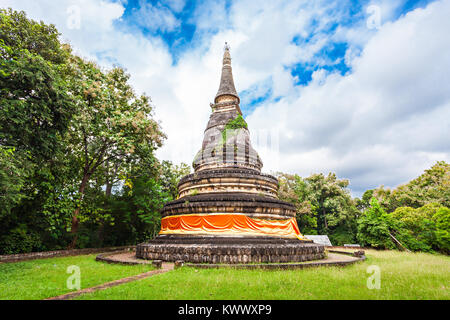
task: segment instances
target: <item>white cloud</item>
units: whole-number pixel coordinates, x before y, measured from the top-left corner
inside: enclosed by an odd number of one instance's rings
[[[160,30],[164,32],[169,32],[174,30],[179,27],[181,23],[175,16],[172,12],[172,7],[174,7],[176,11],[180,10],[181,5],[185,6],[183,2],[173,1],[169,3],[169,8],[163,6],[159,4],[153,4],[149,3],[144,0],[139,0],[139,9],[133,9],[132,19],[134,20],[135,24],[148,30],[154,32]]]
[[[306,87],[298,88],[296,98],[285,99],[256,110],[247,118],[251,128],[264,128],[278,122],[289,131],[294,131],[295,135],[287,134],[281,136],[281,153],[285,155],[279,163],[272,163],[266,158],[266,167],[295,171],[305,174],[314,171],[337,171],[339,175],[350,178],[354,188],[358,190],[383,184],[393,186],[406,181],[418,175],[437,160],[450,160],[450,77],[446,70],[450,70],[450,42],[446,31],[450,29],[449,17],[450,1],[432,3],[425,9],[418,9],[394,22],[385,24],[366,44],[360,57],[352,59],[353,73],[345,76],[329,74],[321,85],[314,81]]]
[[[80,54],[107,66],[117,63],[125,67],[132,76],[131,80],[138,92],[147,92],[153,98],[156,118],[160,120],[168,138],[164,147],[158,151],[159,158],[190,163],[201,145],[202,135],[210,113],[209,103],[213,100],[219,84],[222,49],[225,41],[231,44],[235,82],[238,91],[247,90],[249,95],[255,98],[271,89],[273,96],[283,96],[279,101],[261,104],[247,119],[254,139],[264,130],[271,127],[279,132],[279,154],[264,148],[257,149],[265,162],[265,171],[288,171],[308,175],[314,172],[336,171],[340,177],[350,178],[353,189],[357,191],[382,184],[392,186],[412,179],[437,160],[449,160],[450,96],[450,43],[446,33],[450,28],[450,1],[440,1],[409,13],[396,21],[392,21],[401,1],[379,1],[374,3],[382,8],[382,27],[378,30],[367,29],[365,6],[358,15],[362,19],[355,25],[339,25],[333,34],[325,31],[348,15],[349,8],[339,3],[324,1],[239,1],[226,8],[224,2],[207,3],[198,8],[191,21],[197,26],[192,49],[182,53],[175,65],[167,46],[160,38],[120,29],[114,22],[120,20],[124,12],[123,2],[84,0],[77,1],[29,0],[0,0],[0,6],[25,10],[30,17],[55,24]],[[310,62],[329,41],[349,43],[345,61],[352,66],[352,72],[344,76],[319,70],[313,74],[313,81],[306,86],[295,86],[296,80],[286,67],[301,62]],[[180,23],[171,12],[180,12],[185,6],[185,1],[172,1],[165,6],[147,5],[141,13],[142,24],[153,30],[178,30]],[[81,29],[70,29],[67,25],[67,8],[74,4],[81,8]],[[299,45],[293,42],[294,37],[308,41]]]
[[[169,8],[170,7],[174,12],[181,12],[185,6],[186,5],[186,1],[184,0],[166,0],[165,2]]]

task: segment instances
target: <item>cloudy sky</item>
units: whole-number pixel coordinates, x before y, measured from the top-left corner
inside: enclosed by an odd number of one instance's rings
[[[253,143],[264,161],[264,172],[283,171],[307,176],[316,172],[336,172],[340,178],[350,179],[352,193],[357,196],[367,189],[382,185],[394,187],[416,177],[438,160],[450,160],[450,1],[403,0],[341,1],[302,0],[296,1],[195,1],[175,0],[163,1],[121,0],[0,0],[0,6],[26,11],[29,17],[56,25],[65,41],[71,44],[77,54],[97,62],[106,68],[116,65],[126,68],[137,92],[152,96],[155,114],[168,136],[164,147],[157,154],[162,159],[190,163],[200,147],[203,133],[211,111],[209,105],[213,100],[219,85],[222,54],[225,40],[230,44],[235,84],[241,98],[241,106],[252,135]]]

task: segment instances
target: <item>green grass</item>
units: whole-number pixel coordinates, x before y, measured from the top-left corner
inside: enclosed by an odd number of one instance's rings
[[[345,267],[327,267],[299,270],[280,271],[258,270],[203,269],[183,268],[149,278],[81,296],[77,299],[236,299],[240,300],[251,299],[259,300],[270,299],[312,299],[450,299],[450,257],[446,256],[421,253],[405,253],[393,251],[380,251],[370,250],[366,252],[368,259],[364,262]],[[366,284],[370,274],[365,271],[369,265],[378,265],[381,270],[381,288],[369,290]]]
[[[408,253],[393,251],[384,251],[366,250],[368,259],[364,262],[345,267],[325,267],[300,270],[276,270],[197,269],[191,268],[183,268],[78,297],[77,299],[235,299],[241,300],[250,299],[260,300],[272,299],[450,299],[450,257],[446,256],[421,253]],[[95,255],[63,258],[57,258],[17,263],[0,264],[0,299],[41,299],[69,292],[66,288],[67,266],[78,265],[81,269],[81,288],[91,287],[102,283],[147,271],[151,266],[133,266],[111,265],[94,261]],[[369,290],[366,285],[367,279],[370,275],[366,271],[369,265],[378,265],[381,270],[381,289]]]
[[[67,293],[75,290],[68,289],[66,284],[67,278],[72,275],[66,272],[68,266],[75,265],[80,267],[81,277],[81,289],[98,285],[107,282],[145,272],[152,269],[151,265],[126,266],[122,265],[114,265],[95,261],[96,255],[85,255],[83,256],[66,257],[45,259],[13,263],[6,263],[0,264],[0,300],[25,299],[43,299]]]

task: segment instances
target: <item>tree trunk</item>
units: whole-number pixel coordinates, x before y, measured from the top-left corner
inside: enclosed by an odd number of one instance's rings
[[[412,252],[404,246],[390,233],[389,234],[392,239],[396,243],[398,247],[400,247],[402,251]]]
[[[111,195],[112,191],[112,182],[111,184],[109,180],[108,179],[106,186],[105,194],[108,199]]]
[[[319,208],[317,212],[317,230],[318,234],[322,234],[327,224],[325,214],[324,201],[321,196],[319,203]]]
[[[317,211],[316,215],[315,213],[317,225],[316,228],[317,234],[320,234],[320,230],[321,220],[320,222],[321,217],[319,211]]]
[[[108,159],[105,163],[106,171],[106,175],[105,173],[106,186],[105,195],[108,199],[111,195],[112,191],[112,180],[110,172],[109,160]]]
[[[81,202],[83,199],[86,185],[89,180],[90,176],[89,174],[85,173],[80,186],[79,189],[80,199],[80,203],[74,211],[72,218],[71,233],[73,237],[71,244],[69,245],[69,249],[74,249],[76,246],[78,238],[78,233],[77,235],[79,223],[78,216],[78,215],[80,211]]]
[[[104,231],[103,233],[104,227],[104,222],[102,222],[99,227],[98,229],[98,233],[99,245],[101,247],[103,247],[104,235]]]

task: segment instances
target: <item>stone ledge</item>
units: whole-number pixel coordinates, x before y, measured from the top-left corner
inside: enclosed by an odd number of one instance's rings
[[[361,250],[357,250],[352,252],[346,251],[337,250],[331,249],[327,249],[328,252],[335,253],[352,256],[355,257],[361,257],[365,256],[365,251]]]
[[[39,259],[43,259],[57,257],[73,256],[90,254],[104,252],[113,252],[119,250],[123,251],[129,249],[134,249],[136,246],[122,246],[120,247],[94,248],[79,249],[65,250],[61,250],[41,252],[36,252],[20,254],[6,255],[0,255],[0,262],[15,262],[32,260]]]
[[[221,161],[220,163],[215,162],[201,163],[197,163],[199,162],[195,158],[193,164],[194,169],[196,172],[200,172],[208,170],[217,170],[231,168],[236,168],[252,170],[260,172],[263,165],[260,159],[256,158],[259,159],[259,164],[257,163],[238,163],[233,161],[225,162]]]
[[[278,182],[278,179],[270,174],[260,173],[256,170],[241,168],[225,168],[221,169],[212,169],[201,171],[184,176],[180,181],[178,187],[187,181],[200,179],[214,177],[252,177],[257,176],[274,182]]]
[[[197,194],[216,193],[224,193],[233,192],[257,194],[269,196],[273,198],[277,198],[278,186],[278,180],[274,177],[252,173],[242,170],[244,172],[226,171],[225,170],[219,173],[208,172],[204,174],[198,174],[185,177],[178,185],[179,193],[179,199],[190,195],[194,190]]]
[[[148,260],[144,260],[130,259],[131,254],[134,258],[135,256],[135,252],[131,253],[130,251],[114,251],[116,252],[103,253],[96,256],[96,261],[97,261],[114,264],[130,265],[147,264],[151,266],[152,262]]]
[[[186,267],[191,267],[201,269],[218,269],[222,268],[245,269],[263,269],[267,270],[292,269],[299,269],[315,267],[345,266],[366,260],[366,256],[358,256],[353,253],[346,252],[337,254],[331,253],[324,259],[307,262],[293,263],[263,263],[241,264],[213,264],[191,263],[186,263],[182,260],[175,261],[175,268]],[[98,256],[96,260],[110,263],[132,265],[146,264],[151,265],[153,263],[149,260],[138,259],[133,252],[125,251],[121,251],[119,252],[103,254]]]
[[[190,267],[202,269],[218,269],[222,268],[245,269],[258,269],[275,270],[280,269],[284,270],[291,269],[301,269],[314,267],[329,266],[347,266],[359,262],[366,260],[366,256],[362,256],[351,260],[341,260],[331,261],[328,259],[324,259],[320,261],[307,262],[303,263],[276,263],[254,264],[238,264],[234,265],[230,264],[207,264],[189,263],[185,264],[186,267]]]

